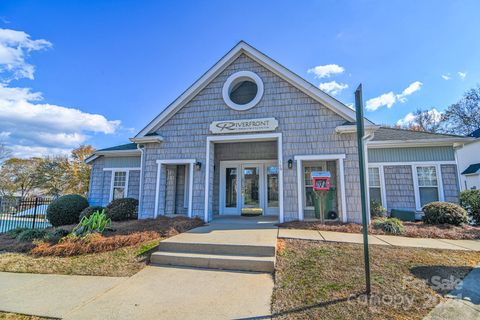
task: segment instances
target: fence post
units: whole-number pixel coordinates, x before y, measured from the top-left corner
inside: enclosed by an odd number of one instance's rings
[[[38,197],[35,198],[34,211],[32,225],[32,229],[36,228],[35,227],[36,216],[37,214]]]

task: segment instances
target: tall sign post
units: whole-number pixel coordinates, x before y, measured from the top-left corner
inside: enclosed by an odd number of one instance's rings
[[[357,133],[358,155],[359,160],[360,182],[361,203],[362,215],[363,232],[364,254],[365,275],[366,281],[366,292],[369,296],[371,292],[370,269],[368,239],[367,209],[366,184],[365,170],[364,147],[363,141],[364,135],[364,123],[363,108],[362,85],[360,84],[355,92],[355,99],[356,119]]]

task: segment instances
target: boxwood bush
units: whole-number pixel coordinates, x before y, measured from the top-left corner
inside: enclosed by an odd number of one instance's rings
[[[403,224],[402,221],[396,218],[380,218],[375,220],[374,219],[373,224],[374,228],[383,230],[385,233],[394,234],[401,234],[403,233],[405,229]]]
[[[55,200],[48,206],[47,211],[47,218],[54,227],[59,226],[73,224],[78,223],[80,214],[84,209],[88,207],[88,201],[82,196],[73,194],[69,195],[62,196]]]
[[[138,200],[133,198],[125,198],[119,199],[114,200],[107,205],[106,209],[106,213],[109,218],[114,221],[121,221],[128,220],[137,219],[138,215]]]
[[[87,217],[87,218],[93,214],[94,212],[99,211],[97,212],[101,212],[106,209],[105,208],[101,206],[90,206],[86,208],[80,213],[79,220],[82,220],[83,217]]]
[[[460,204],[470,215],[473,219],[476,224],[480,224],[480,190],[465,190],[460,193]]]
[[[445,224],[458,225],[465,224],[469,222],[466,210],[456,204],[447,202],[433,202],[428,204],[423,207],[424,216],[423,221],[428,224]]]
[[[371,200],[370,203],[370,213],[372,218],[376,218],[383,217],[385,216],[387,211],[382,205],[380,202],[373,200]]]
[[[47,233],[45,230],[39,229],[28,229],[16,235],[16,240],[24,242],[28,242],[39,239],[43,239]]]

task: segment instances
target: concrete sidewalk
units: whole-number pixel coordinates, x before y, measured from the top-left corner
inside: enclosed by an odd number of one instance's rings
[[[462,287],[451,292],[447,295],[448,300],[439,304],[423,319],[425,320],[447,320],[470,319],[480,319],[480,267],[476,267],[473,271],[468,274],[463,281]]]
[[[369,244],[374,244],[390,246],[409,247],[415,247],[437,249],[466,250],[480,251],[480,240],[457,240],[441,239],[419,238],[385,235],[369,235]],[[293,229],[279,228],[278,238],[286,238],[310,240],[316,240],[334,242],[357,243],[363,243],[363,238],[362,234],[311,230]]]
[[[91,301],[117,285],[127,280],[127,278],[63,275],[33,274],[11,273],[0,272],[0,310],[10,312],[41,316],[56,318],[63,318],[66,314],[79,307]]]

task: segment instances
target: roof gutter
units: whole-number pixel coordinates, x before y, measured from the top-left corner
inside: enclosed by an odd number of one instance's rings
[[[148,143],[160,143],[164,141],[163,137],[159,136],[145,136],[141,137],[134,137],[129,139],[131,142],[139,144]]]
[[[141,151],[138,149],[134,149],[130,150],[120,150],[102,151],[98,151],[94,153],[89,157],[85,159],[85,163],[89,163],[95,160],[101,156],[137,156]]]
[[[453,137],[449,138],[429,139],[405,140],[397,140],[375,141],[368,141],[368,148],[382,148],[389,147],[387,148],[400,147],[415,147],[438,146],[455,146],[455,147],[459,144],[465,143],[472,140],[470,138],[460,137]]]

